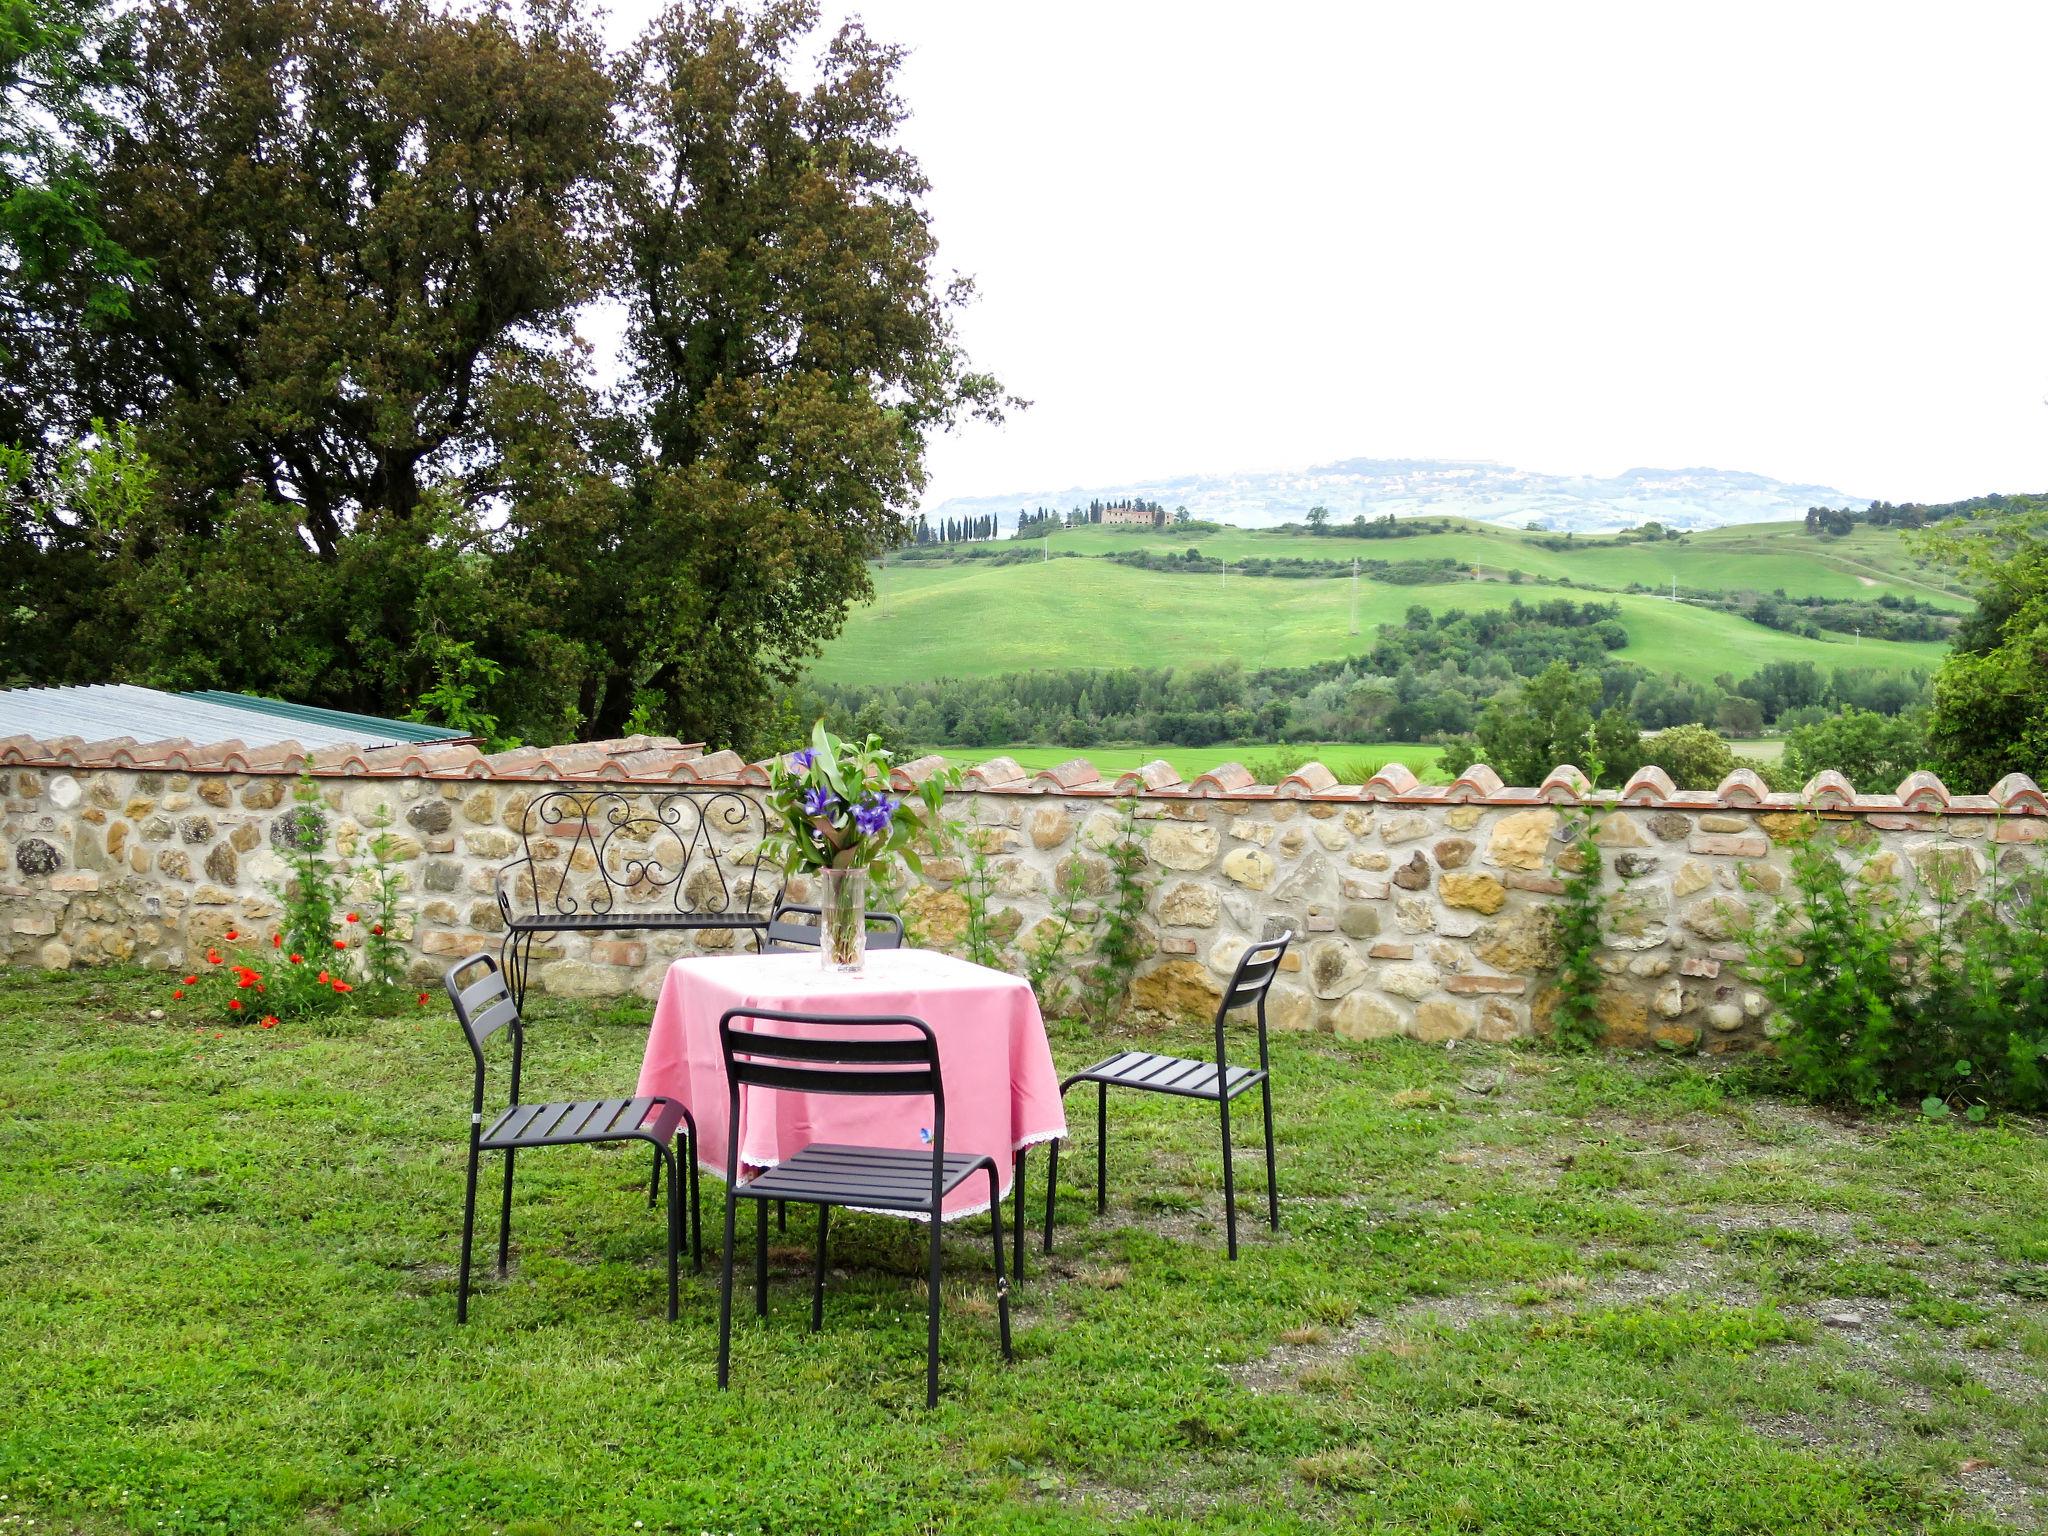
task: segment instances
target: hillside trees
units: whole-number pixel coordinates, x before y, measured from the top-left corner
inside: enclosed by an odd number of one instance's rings
[[[2007,772],[2020,771],[2039,779],[2048,776],[2048,510],[2033,510],[2009,517],[1984,530],[1928,535],[1921,547],[1971,580],[1979,589],[1978,605],[1958,630],[1953,649],[1936,675],[1927,746],[1935,769],[1953,789],[1981,793]]]

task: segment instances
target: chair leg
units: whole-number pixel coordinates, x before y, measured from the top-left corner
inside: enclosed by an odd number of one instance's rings
[[[1227,1247],[1229,1259],[1235,1260],[1238,1255],[1234,1194],[1234,1169],[1230,1118],[1229,1099],[1227,1095],[1219,1098],[1226,1212]]]
[[[668,1287],[667,1320],[672,1323],[676,1321],[679,1313],[679,1293],[678,1274],[682,1224],[684,1220],[681,1191],[682,1187],[678,1171],[672,1163],[673,1153],[669,1147],[656,1143],[657,1162],[670,1161],[669,1174],[667,1240],[667,1271]]]
[[[936,1407],[938,1391],[938,1366],[940,1321],[942,1208],[936,1206],[930,1210],[927,1376],[927,1408]]]
[[[659,1194],[663,1159],[661,1147],[657,1143],[654,1149],[648,1199],[649,1209],[655,1206]]]
[[[502,1279],[508,1268],[510,1224],[515,1154],[509,1147],[504,1154],[504,1164],[498,1261],[498,1272]]]
[[[1009,1281],[1004,1272],[1004,1262],[1001,1202],[995,1169],[991,1166],[989,1170],[992,1230],[1001,1351],[1005,1360],[1013,1359],[1010,1331],[1008,1301]],[[1021,1202],[1017,1215],[1021,1223]],[[1018,1251],[1021,1256],[1022,1246],[1020,1241]],[[1018,1175],[1021,1186],[1021,1168]]]
[[[1020,1147],[1015,1151],[1013,1159],[1014,1206],[1013,1225],[1014,1256],[1011,1266],[1016,1280],[1021,1283],[1024,1276],[1024,1222],[1026,1166],[1026,1149]],[[1000,1200],[999,1194],[992,1197],[997,1204]]]
[[[811,1328],[814,1333],[822,1328],[823,1297],[828,1237],[829,1206],[819,1205],[817,1212],[816,1242],[812,1297]]]
[[[701,1273],[703,1268],[701,1220],[701,1190],[696,1151],[696,1138],[694,1132],[687,1132],[685,1142],[685,1155],[688,1164],[690,1221],[693,1262],[693,1273]]]
[[[1107,1139],[1106,1084],[1098,1082],[1098,1123],[1097,1132],[1098,1190],[1098,1215],[1106,1213]]]
[[[1052,1252],[1053,1237],[1054,1206],[1056,1197],[1058,1164],[1060,1141],[1056,1139],[1048,1143],[1048,1155],[1047,1184],[1043,1225],[1042,1252],[1048,1255]]]
[[[1270,1077],[1262,1080],[1264,1133],[1267,1168],[1267,1182],[1270,1226],[1273,1231],[1279,1230],[1279,1214],[1277,1198],[1277,1179],[1274,1140]]]
[[[720,1292],[720,1319],[717,1370],[718,1387],[725,1390],[729,1383],[729,1364],[735,1247],[736,1197],[728,1185],[724,1208],[724,1238]]]
[[[458,1288],[458,1323],[466,1323],[472,1248],[474,1230],[480,1153],[473,1140],[470,1151],[467,1171],[465,1204]]]
[[[767,1314],[767,1295],[768,1273],[767,1253],[768,1247],[768,1203],[765,1199],[756,1201],[757,1214],[755,1254],[755,1295],[757,1316],[765,1318]]]

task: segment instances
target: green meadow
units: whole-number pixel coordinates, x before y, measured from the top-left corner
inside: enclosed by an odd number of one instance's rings
[[[1297,665],[1352,656],[1370,647],[1375,625],[1399,622],[1411,605],[1474,611],[1554,598],[1617,603],[1631,640],[1621,655],[1651,670],[1708,680],[1722,672],[1742,676],[1772,661],[1811,661],[1825,669],[1850,665],[1932,670],[1945,650],[1941,644],[1811,639],[1758,625],[1731,614],[1644,594],[1596,592],[1535,582],[1458,582],[1430,586],[1358,582],[1354,634],[1351,581],[1165,573],[1132,568],[1101,559],[1066,559],[997,566],[982,562],[900,565],[876,572],[878,598],[855,612],[812,669],[822,681],[888,683],[1048,668],[1183,665],[1238,659],[1248,666]],[[1419,554],[1425,537],[1371,544],[1395,559]]]
[[[1390,561],[1451,558],[1496,580],[1517,569],[1533,580],[1619,588],[1634,584],[1667,589],[1672,581],[1695,590],[1783,592],[1787,595],[1869,600],[1890,593],[1965,612],[1970,600],[1943,584],[1944,573],[1916,561],[1897,532],[1864,528],[1838,540],[1812,537],[1796,522],[1757,524],[1696,532],[1679,541],[1645,543],[1604,536],[1574,537],[1568,550],[1549,547],[1560,536],[1526,534],[1453,519],[1455,531],[1373,540],[1285,531],[1229,529],[1210,533],[1092,527],[1053,534],[1053,549],[1098,555],[1139,548],[1174,554],[1192,547],[1215,559],[1280,558],[1325,560],[1347,568],[1351,559]]]

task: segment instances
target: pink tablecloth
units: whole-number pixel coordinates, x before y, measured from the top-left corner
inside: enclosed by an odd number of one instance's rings
[[[841,1014],[909,1014],[931,1025],[937,1038],[947,1111],[946,1152],[986,1154],[995,1160],[1004,1194],[1010,1190],[1014,1150],[1066,1134],[1064,1115],[1044,1026],[1031,989],[1025,980],[932,951],[872,951],[858,977],[826,973],[815,953],[717,956],[679,960],[669,968],[654,1016],[636,1092],[680,1098],[696,1118],[699,1166],[723,1178],[729,1145],[728,1092],[717,1038],[722,1013],[737,1006]],[[814,1142],[919,1148],[932,1123],[930,1098],[825,1095],[753,1088],[744,1091],[741,1171],[774,1165]],[[977,1176],[954,1191],[945,1205],[948,1219],[987,1209],[986,1180]]]

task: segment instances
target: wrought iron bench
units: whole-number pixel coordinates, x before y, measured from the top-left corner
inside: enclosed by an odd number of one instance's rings
[[[648,931],[765,929],[779,892],[779,881],[762,879],[758,850],[767,830],[765,810],[749,796],[730,789],[569,786],[540,792],[528,806],[521,827],[521,855],[497,871],[496,896],[505,927],[500,962],[518,1006],[524,1005],[533,948],[541,935]]]

